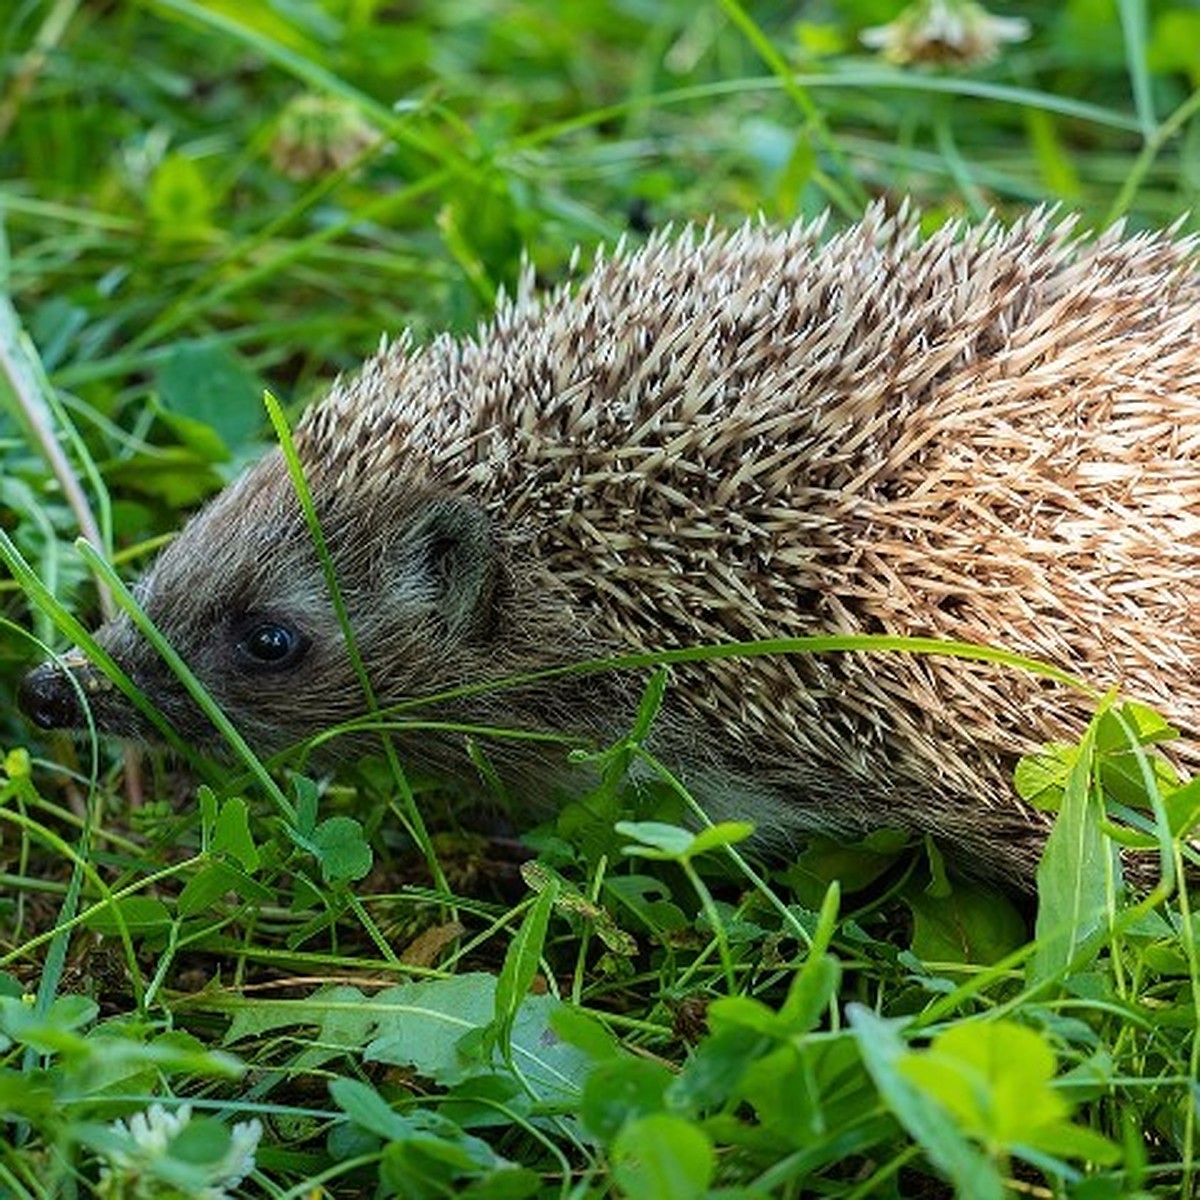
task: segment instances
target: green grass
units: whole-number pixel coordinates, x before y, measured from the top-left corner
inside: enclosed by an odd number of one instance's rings
[[[858,215],[868,198],[913,196],[928,223],[1059,202],[1093,224],[1200,226],[1200,17],[1193,4],[1094,0],[1004,6],[1034,28],[989,66],[893,67],[862,49],[857,33],[896,15],[887,0],[793,3],[372,3],[29,0],[10,6],[0,37],[0,274],[8,296],[0,320],[0,529],[12,575],[0,590],[0,1196],[185,1196],[235,1173],[253,1136],[237,1123],[261,1122],[254,1169],[237,1194],[535,1197],[1190,1196],[1197,1187],[1197,924],[1186,885],[1132,898],[1118,888],[1103,800],[1116,801],[1122,829],[1179,880],[1197,792],[1154,757],[1160,731],[1142,711],[1112,707],[1074,749],[1021,779],[1061,809],[1035,904],[944,876],[936,849],[881,836],[856,849],[816,845],[785,869],[743,855],[739,826],[684,833],[677,788],[639,799],[621,784],[667,678],[651,674],[640,726],[601,759],[606,784],[515,844],[499,824],[380,759],[334,779],[247,772],[150,752],[133,775],[119,746],[36,737],[7,704],[24,669],[99,618],[94,555],[74,548],[82,528],[128,579],[190,511],[275,438],[260,396],[269,385],[289,419],[391,331],[470,330],[517,277],[524,252],[546,284],[564,277],[571,253],[669,222]],[[134,1130],[149,1118],[167,1147],[137,1162]]]

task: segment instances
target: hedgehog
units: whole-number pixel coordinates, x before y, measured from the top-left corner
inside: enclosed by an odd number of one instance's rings
[[[993,645],[1047,662],[1151,705],[1184,733],[1177,759],[1195,764],[1200,712],[1200,287],[1194,242],[1177,231],[1081,236],[1076,221],[1039,210],[1014,222],[950,223],[925,237],[917,214],[873,206],[857,224],[830,234],[826,222],[659,231],[640,246],[601,253],[580,280],[540,295],[529,275],[474,336],[395,341],[301,416],[293,435],[362,662],[380,709],[397,708],[396,741],[405,761],[470,791],[482,787],[462,730],[478,727],[495,777],[530,803],[561,795],[574,768],[554,738],[504,736],[505,731],[558,735],[601,747],[629,730],[643,681],[631,671],[554,672],[554,668],[633,653],[826,633],[907,635]],[[814,833],[854,840],[883,827],[933,839],[969,873],[1029,881],[1045,834],[1045,819],[1020,803],[1011,780],[1017,756],[1079,733],[1090,717],[1089,700],[1010,666],[934,655],[854,652],[726,658],[678,665],[646,746],[714,818],[750,819],[767,847],[786,854]],[[137,585],[141,604],[253,747],[269,754],[361,717],[367,706],[285,458],[274,450],[198,512]],[[79,679],[101,731],[145,734],[144,720],[99,672],[77,656],[33,669],[21,686],[20,705],[38,726],[80,726]],[[124,615],[100,628],[97,640],[187,740],[211,743],[216,731]]]

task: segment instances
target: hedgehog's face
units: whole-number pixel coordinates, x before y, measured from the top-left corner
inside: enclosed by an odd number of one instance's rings
[[[195,516],[135,589],[145,611],[240,732],[260,752],[274,751],[363,714],[367,707],[313,543],[279,456],[274,453]],[[345,517],[333,497],[316,496],[355,641],[382,705],[470,683],[469,646],[487,635],[495,571],[495,553],[488,518],[471,502],[425,494],[393,496],[384,511]],[[21,687],[21,706],[36,723],[46,728],[85,725],[81,693],[99,730],[121,734],[149,734],[150,725],[115,686],[77,654],[64,661],[72,677],[51,663],[33,670]],[[217,734],[178,678],[124,615],[99,630],[97,641],[188,742],[211,743]]]

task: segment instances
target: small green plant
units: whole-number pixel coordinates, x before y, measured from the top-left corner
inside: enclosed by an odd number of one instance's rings
[[[0,1096],[18,1154],[0,1166],[31,1195],[27,1153],[44,1158],[55,1187],[77,1172],[104,1195],[224,1194],[256,1171],[273,1178],[284,1129],[312,1175],[335,1194],[369,1185],[389,1195],[571,1195],[575,1180],[634,1197],[706,1197],[732,1185],[765,1196],[836,1186],[865,1195],[922,1177],[950,1179],[960,1195],[1000,1198],[1013,1178],[1036,1178],[1061,1195],[1121,1195],[1154,1179],[1187,1180],[1194,1126],[1187,1097],[1193,1062],[1195,947],[1184,891],[1135,897],[1110,873],[1094,873],[1087,838],[1060,839],[1075,778],[1090,781],[1078,799],[1103,845],[1105,760],[1129,754],[1146,759],[1141,796],[1122,773],[1122,802],[1144,809],[1193,788],[1160,766],[1152,744],[1100,747],[1110,714],[1103,711],[1077,747],[1060,747],[1054,761],[1070,762],[1057,830],[1040,873],[1039,936],[982,951],[993,915],[971,907],[974,888],[928,870],[925,911],[958,914],[961,940],[935,942],[897,917],[921,904],[870,885],[853,898],[831,884],[815,912],[789,898],[785,882],[755,875],[734,848],[748,830],[722,824],[696,833],[652,819],[617,825],[629,842],[628,871],[607,865],[562,834],[542,836],[554,862],[526,869],[534,892],[508,908],[466,900],[432,970],[391,952],[375,961],[396,982],[350,983],[383,933],[362,912],[384,913],[398,898],[340,892],[334,849],[318,874],[270,807],[201,789],[194,818],[143,825],[152,845],[197,846],[169,869],[148,874],[127,855],[127,880],[50,935],[52,941],[75,927],[125,947],[137,1011],[101,1023],[95,1001],[62,990],[47,1002],[8,979],[0,999]],[[53,807],[34,789],[28,756],[12,751],[0,795],[0,819],[53,848]],[[280,988],[205,987],[189,995],[171,984],[188,962],[230,958],[243,978],[284,967],[301,978]],[[1067,894],[1092,921],[1067,943],[1049,916]],[[1152,1163],[1128,1138],[1134,1115],[1174,1155]],[[410,885],[404,903],[435,919],[443,896]],[[7,957],[26,962],[48,939],[33,935]],[[325,1102],[292,1095],[306,1080],[322,1081]],[[296,780],[299,811],[317,800],[314,784]],[[1171,832],[1171,853],[1185,854],[1189,827]],[[1163,733],[1138,710],[1134,736]],[[921,936],[946,957],[914,954]],[[221,1050],[206,1047],[202,1031],[221,1031]],[[195,1116],[197,1102],[226,1118]],[[480,966],[502,945],[494,971]],[[346,982],[303,982],[338,973]]]

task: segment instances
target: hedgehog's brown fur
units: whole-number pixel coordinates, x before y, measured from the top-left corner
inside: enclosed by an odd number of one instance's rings
[[[993,644],[1073,669],[1101,688],[1116,684],[1193,734],[1200,726],[1200,284],[1191,244],[1164,233],[1081,241],[1039,214],[1014,226],[946,227],[923,242],[912,217],[888,218],[876,207],[860,224],[822,243],[818,226],[659,236],[637,251],[618,250],[575,287],[538,301],[527,288],[472,339],[390,347],[304,417],[295,435],[373,684],[382,704],[606,653],[834,631],[931,635]],[[1076,697],[1010,669],[944,658],[855,654],[734,660],[679,670],[657,737],[657,749],[716,813],[754,816],[770,829],[854,833],[886,824],[939,835],[975,871],[1028,874],[1040,827],[1012,797],[1012,757],[1047,739],[1077,733],[1087,712]],[[274,452],[194,519],[148,574],[142,593],[149,612],[252,741],[276,748],[364,708],[281,456]],[[629,720],[636,681],[603,675],[488,693],[438,711],[460,719],[610,738]],[[206,724],[124,620],[103,629],[100,639],[184,731],[199,736]],[[268,613],[307,631],[314,644],[293,672],[252,672],[233,650],[248,613]],[[503,772],[525,793],[547,786],[560,755],[503,740],[493,750]],[[422,734],[403,744],[410,755],[452,775],[469,772],[459,734]],[[96,715],[107,728],[128,727],[124,702],[101,696]]]

